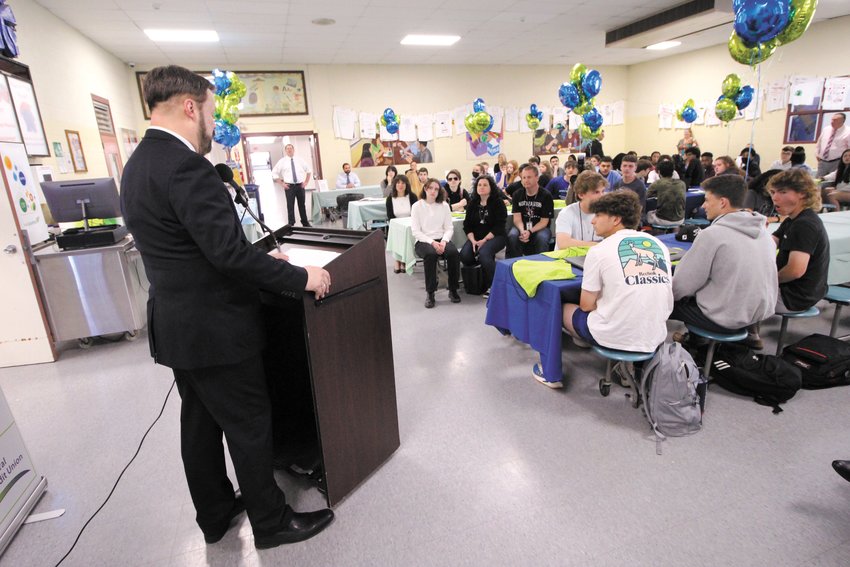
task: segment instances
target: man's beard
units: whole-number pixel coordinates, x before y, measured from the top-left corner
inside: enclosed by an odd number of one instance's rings
[[[201,115],[198,127],[198,132],[199,148],[198,153],[201,155],[206,155],[211,151],[212,145],[212,136],[207,133],[207,125],[205,116]]]

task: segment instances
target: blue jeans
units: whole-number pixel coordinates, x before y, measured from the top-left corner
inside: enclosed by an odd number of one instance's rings
[[[511,258],[542,253],[549,251],[549,245],[551,238],[551,230],[547,227],[533,234],[528,242],[524,243],[519,240],[519,231],[516,227],[512,227],[508,233],[507,238],[507,248],[506,257]]]

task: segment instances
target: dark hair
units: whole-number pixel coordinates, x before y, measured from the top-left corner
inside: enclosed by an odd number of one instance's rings
[[[804,199],[805,207],[816,211],[820,209],[822,205],[821,200],[821,192],[814,180],[806,171],[798,168],[793,168],[781,172],[772,177],[768,182],[767,187],[770,190],[778,190],[787,189],[792,190],[803,195]]]
[[[625,154],[622,158],[621,163],[623,162],[634,163],[636,164],[638,160],[636,156],[636,155],[629,154]]]
[[[361,161],[365,158],[369,158],[370,160],[372,159],[371,150],[371,144],[369,143],[364,143],[362,147],[361,156]]]
[[[842,153],[837,170],[836,171],[835,184],[837,185],[840,183],[850,183],[850,166],[845,165],[843,158],[850,150],[849,148]]]
[[[448,180],[448,176],[454,174],[457,176],[459,182],[462,178],[462,177],[460,173],[457,169],[451,169],[446,173],[446,177]]]
[[[434,178],[428,178],[423,184],[423,199],[425,199],[424,195],[427,187],[433,183],[437,184],[438,190],[437,196],[435,200],[438,203],[442,203],[447,199],[447,195],[446,191],[442,186],[438,180]]]
[[[640,158],[637,162],[636,172],[639,173],[646,170],[652,170],[653,166],[650,160],[645,158]]]
[[[169,100],[176,95],[186,95],[201,104],[206,98],[208,92],[216,89],[210,82],[199,75],[183,67],[173,65],[157,67],[148,72],[145,78],[143,91],[145,101],[151,111],[158,105]]]
[[[619,153],[611,160],[612,162],[612,168],[616,170],[620,170],[621,164],[624,158],[627,154],[625,153]]]
[[[576,162],[578,161],[575,155],[574,154],[570,154],[567,156],[567,160],[568,162],[571,161]]]
[[[613,161],[611,157],[609,156],[602,156],[600,159],[600,163],[610,163]]]
[[[579,173],[572,186],[575,198],[597,188],[599,185],[603,185],[604,189],[608,187],[607,179],[598,173],[589,171],[584,171]]]
[[[771,169],[752,179],[749,183],[748,188],[767,199],[771,198],[767,188],[767,183],[773,176],[782,171],[779,169]]]
[[[715,158],[715,161],[720,161],[727,167],[723,174],[731,174],[738,175],[742,177],[746,174],[741,170],[730,156],[725,155]]]
[[[641,213],[641,203],[635,191],[627,190],[619,190],[603,195],[591,204],[591,211],[595,214],[604,214],[610,216],[620,217],[624,227],[634,229],[639,225]]]
[[[398,176],[398,172],[397,168],[393,165],[388,165],[385,171],[385,177],[389,174],[390,170],[394,172],[396,176]]]
[[[346,162],[342,164],[343,169],[346,165],[350,166],[350,163]]]
[[[428,174],[428,169],[424,167],[420,167],[417,171],[417,173],[424,173]]]
[[[697,147],[692,147],[685,149],[684,153],[692,155],[699,159],[700,155],[700,149]]]
[[[487,181],[489,185],[490,189],[490,196],[488,199],[491,197],[498,199],[499,193],[499,189],[493,177],[489,175],[482,175],[477,177],[473,185],[472,191],[472,195],[480,201],[480,196],[478,195],[477,188],[478,184],[483,180]]]
[[[392,182],[392,185],[390,193],[390,197],[400,197],[409,195],[411,191],[410,181],[408,179],[405,175],[396,175]],[[397,190],[397,186],[399,183],[403,183],[405,187],[403,195],[398,195]]]
[[[796,146],[793,150],[790,160],[792,166],[799,165],[805,163],[806,157],[805,149],[801,146]]]
[[[550,164],[552,160],[559,160],[559,157],[557,155],[553,155],[549,158]]]
[[[784,152],[793,152],[795,148],[793,146],[785,145],[787,146],[783,146],[781,150]]]
[[[656,150],[657,151],[652,151],[650,155],[650,157],[656,154],[659,154],[659,159],[660,157],[660,152]]]
[[[528,163],[521,168],[521,171],[528,170],[533,170],[535,174],[535,176],[539,176],[539,171],[536,165],[532,163]]]
[[[703,152],[701,155],[701,157],[707,157],[713,160],[714,157],[712,152]]]
[[[720,198],[726,198],[729,202],[732,208],[742,208],[747,189],[746,184],[742,176],[734,175],[720,175],[709,178],[701,183],[701,187],[706,191]]]
[[[833,115],[841,116],[844,120],[846,123],[846,113],[842,112],[838,112],[840,113],[836,113]]]
[[[663,178],[672,178],[675,167],[672,160],[660,160],[656,166],[659,176]]]
[[[528,163],[540,164],[541,162],[540,158],[537,156],[533,156],[529,158],[528,159]]]

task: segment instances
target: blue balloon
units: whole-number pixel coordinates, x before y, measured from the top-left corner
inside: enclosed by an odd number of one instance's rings
[[[536,115],[535,115],[538,120],[542,120],[544,115],[545,114],[541,111],[537,111]]]
[[[583,120],[586,125],[593,131],[597,130],[602,126],[603,122],[603,118],[596,108],[594,108],[589,111],[582,116]]]
[[[697,118],[697,113],[694,108],[689,106],[690,107],[685,107],[682,111],[682,116],[684,121],[688,123],[693,123]]]
[[[492,128],[494,124],[494,119],[492,115],[490,115],[489,122],[489,123],[483,131],[484,133],[489,132]]]
[[[734,30],[744,41],[748,47],[753,47],[757,44],[766,42],[776,37],[788,25],[790,16],[790,2],[786,0],[742,0],[738,3],[741,8],[735,12]]]
[[[746,85],[741,88],[734,101],[738,110],[742,110],[748,106],[752,101],[754,93],[754,89],[749,85]]]
[[[563,83],[559,89],[559,98],[561,103],[566,107],[572,109],[580,104],[580,95],[577,88],[571,83]]]
[[[399,129],[399,125],[397,121],[393,120],[387,122],[386,129],[389,133],[393,135],[397,133]]]
[[[231,79],[227,76],[226,72],[219,69],[215,69],[212,73],[213,74],[215,90],[217,96],[221,96],[231,85]]]
[[[587,99],[595,98],[601,90],[601,83],[602,85],[601,74],[596,70],[590,70],[585,75],[582,81],[582,89]]]
[[[476,98],[473,102],[473,112],[475,112],[486,111],[486,107],[485,103],[483,99],[479,97],[480,98]]]
[[[386,108],[384,112],[383,113],[383,118],[384,116],[386,122],[388,123],[392,121],[395,121],[395,113],[392,108]]]
[[[531,104],[530,107],[529,113],[533,115],[537,115],[538,111],[537,106],[536,104]]]

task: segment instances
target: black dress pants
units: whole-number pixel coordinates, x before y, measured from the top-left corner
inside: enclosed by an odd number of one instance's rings
[[[181,415],[181,452],[190,493],[197,513],[196,520],[202,530],[207,531],[221,525],[229,515],[234,501],[234,489],[227,475],[222,435],[226,438],[235,472],[254,533],[274,533],[289,517],[291,510],[286,503],[285,495],[276,483],[273,472],[271,405],[261,357],[257,355],[237,364],[187,370],[173,369],[176,384],[182,400]]]
[[[305,189],[301,182],[296,184],[289,184],[289,188],[285,190],[285,194],[287,206],[288,224],[295,225],[295,204],[297,199],[298,210],[302,225],[306,226],[310,224],[306,213],[305,196]]]
[[[415,253],[423,259],[427,293],[434,293],[437,288],[437,261],[440,256],[431,244],[422,242],[415,242]],[[447,241],[443,256],[446,258],[448,266],[448,286],[450,290],[457,291],[459,284],[459,254],[455,245],[451,241]]]

